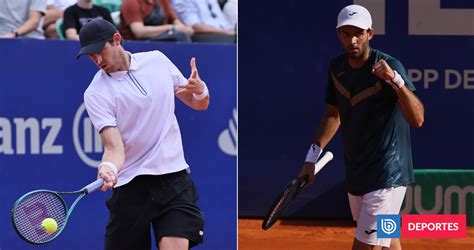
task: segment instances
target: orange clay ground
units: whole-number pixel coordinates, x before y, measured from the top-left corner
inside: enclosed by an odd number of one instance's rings
[[[335,249],[351,249],[355,228],[355,224],[351,221],[339,221],[319,220],[315,221],[301,220],[290,220],[278,221],[273,227],[266,231],[261,229],[262,219],[239,219],[238,224],[238,250],[275,250],[279,249],[292,250],[313,250],[322,249],[326,250]],[[474,250],[474,227],[468,227],[467,237],[458,239],[412,239],[402,238],[401,242],[403,250],[439,250],[443,249],[456,250]]]

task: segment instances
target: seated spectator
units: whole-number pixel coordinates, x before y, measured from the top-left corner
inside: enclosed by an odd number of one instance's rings
[[[44,36],[47,38],[55,38],[55,39],[59,38],[59,37],[56,31],[56,21],[61,18],[63,17],[64,11],[66,8],[76,3],[76,0],[47,0],[47,6],[46,15],[44,16],[43,23]]]
[[[238,6],[237,0],[227,0],[224,4],[222,8],[224,14],[229,22],[235,27],[237,27],[237,4]]]
[[[172,41],[191,42],[191,36],[193,32],[192,28],[184,24],[179,20],[170,3],[169,0],[124,0],[121,6],[121,18],[119,31],[125,39],[147,40],[162,41]]]
[[[217,0],[173,0],[173,6],[180,19],[186,24],[192,27],[195,33],[192,39],[197,42],[213,42],[236,43],[236,36],[235,27],[227,20],[222,11]]]
[[[103,7],[97,6],[93,4],[92,0],[77,0],[77,4],[71,6],[66,9],[64,13],[64,25],[65,35],[67,39],[75,40],[79,40],[79,32],[83,25],[90,20],[95,19],[101,18],[113,23],[109,10]]]
[[[46,0],[0,0],[0,38],[15,38],[20,37],[44,39],[43,31],[41,25],[41,18],[45,15],[46,9]]]

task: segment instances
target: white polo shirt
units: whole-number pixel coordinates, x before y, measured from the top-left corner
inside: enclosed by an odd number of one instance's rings
[[[175,172],[189,168],[184,158],[180,129],[175,114],[175,91],[177,91],[177,85],[188,83],[186,79],[172,62],[162,53],[158,51],[152,51],[141,53],[131,54],[130,71],[122,71],[109,74],[102,70],[98,71],[84,94],[84,102],[90,118],[95,127],[99,131],[108,126],[117,127],[121,134],[125,150],[125,163],[119,174],[119,178],[116,187],[126,184],[138,175],[160,175]]]

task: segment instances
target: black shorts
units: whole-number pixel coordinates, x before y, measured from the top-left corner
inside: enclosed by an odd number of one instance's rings
[[[199,197],[194,184],[187,172],[184,170],[179,172],[162,175],[147,175],[137,176],[130,182],[113,190],[113,194],[106,202],[110,215],[106,229],[105,250],[151,250],[151,238],[150,227],[152,227],[156,241],[156,246],[162,237],[171,236],[189,239],[190,248],[203,241],[204,225],[204,216],[195,203]]]

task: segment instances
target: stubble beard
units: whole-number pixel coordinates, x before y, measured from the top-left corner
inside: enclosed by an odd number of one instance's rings
[[[359,60],[363,60],[367,51],[370,49],[368,45],[368,44],[363,45],[365,46],[360,47],[360,48],[359,52],[354,53],[350,51],[350,49],[347,50],[347,53],[348,57],[352,60],[358,61]]]

